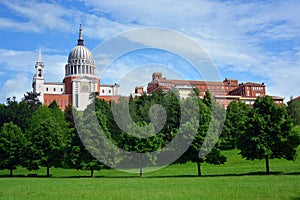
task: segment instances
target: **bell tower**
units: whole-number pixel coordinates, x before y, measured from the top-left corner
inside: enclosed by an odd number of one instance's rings
[[[38,59],[35,65],[35,73],[33,79],[32,88],[33,86],[33,92],[37,94],[41,94],[39,96],[39,101],[40,99],[41,103],[44,103],[44,62],[43,64],[42,58],[41,49],[39,50]]]

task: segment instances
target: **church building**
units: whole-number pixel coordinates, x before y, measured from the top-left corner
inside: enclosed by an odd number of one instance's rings
[[[39,54],[35,67],[35,72],[32,85],[34,93],[40,94],[38,99],[45,105],[49,105],[55,100],[63,111],[70,103],[76,110],[84,110],[92,101],[95,95],[99,98],[105,99],[107,101],[111,100],[118,97],[119,85],[117,84],[100,86],[100,79],[96,75],[96,71],[97,69],[91,51],[84,45],[84,41],[82,35],[82,29],[80,24],[78,43],[70,52],[67,63],[64,68],[65,72],[65,76],[62,82],[45,82],[44,70],[45,66],[42,60],[41,50]]]

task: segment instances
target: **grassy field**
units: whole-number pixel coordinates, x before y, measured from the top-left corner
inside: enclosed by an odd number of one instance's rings
[[[228,159],[225,165],[215,166],[203,163],[202,170],[204,177],[197,177],[196,163],[188,163],[184,165],[171,165],[160,170],[145,174],[141,179],[137,174],[133,174],[112,170],[103,170],[96,173],[96,178],[88,178],[89,172],[54,168],[50,170],[52,177],[48,178],[43,177],[46,171],[44,168],[37,171],[29,172],[21,168],[14,171],[15,177],[11,178],[5,177],[10,173],[6,170],[0,171],[0,199],[105,199],[296,199],[300,199],[300,157],[294,162],[281,159],[275,159],[270,161],[271,176],[264,175],[265,166],[263,161],[247,161],[238,156],[236,150],[224,152]],[[39,177],[25,177],[29,173],[37,173]]]

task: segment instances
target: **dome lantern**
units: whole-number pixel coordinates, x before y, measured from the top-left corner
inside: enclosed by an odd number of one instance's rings
[[[79,35],[78,42],[77,46],[78,45],[84,46],[84,41],[82,37],[82,27],[80,23]]]
[[[77,46],[74,47],[70,52],[68,58],[68,62],[65,66],[65,76],[87,76],[85,75],[92,76],[96,76],[96,67],[91,51],[84,45],[84,41],[82,35],[82,28],[80,23],[79,34],[79,36]]]

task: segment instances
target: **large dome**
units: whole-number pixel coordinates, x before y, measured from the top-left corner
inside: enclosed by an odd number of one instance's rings
[[[76,60],[81,60],[83,59],[87,61],[94,62],[94,60],[91,52],[87,47],[80,45],[79,45],[75,47],[70,51],[68,58],[68,62],[72,62]]]
[[[91,76],[95,76],[96,74],[96,68],[93,57],[91,52],[88,48],[84,46],[84,41],[82,37],[82,29],[80,24],[78,43],[70,52],[68,58],[68,62],[65,66],[65,76],[84,76],[88,75]]]

